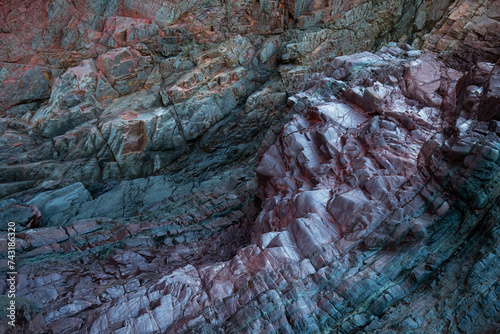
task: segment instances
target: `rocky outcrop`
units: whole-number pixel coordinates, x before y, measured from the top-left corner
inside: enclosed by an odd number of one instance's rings
[[[1,7],[2,33],[1,75],[4,85],[0,103],[4,114],[2,136],[7,148],[3,155],[0,193],[4,196],[39,185],[43,181],[58,181],[62,187],[77,182],[95,182],[148,176],[161,170],[198,145],[208,150],[218,143],[212,139],[217,129],[228,129],[236,118],[240,124],[253,124],[248,131],[240,127],[232,146],[243,140],[249,141],[263,127],[270,127],[268,116],[284,109],[286,96],[300,91],[313,73],[323,70],[323,65],[337,55],[370,49],[387,41],[422,33],[423,23],[436,21],[448,1],[413,2],[403,5],[399,1],[367,2],[270,1],[225,3],[211,0],[201,6],[189,1],[174,3],[156,1],[122,2],[40,1],[4,2]],[[269,91],[280,95],[278,99],[267,97],[273,101],[258,120],[247,114],[249,97],[254,94],[261,96]],[[418,11],[418,25],[411,14]],[[12,137],[24,139],[10,143]]]
[[[36,1],[5,1],[0,6],[0,74],[3,84],[0,100],[0,219],[17,223],[17,331],[27,333],[184,333],[253,332],[288,333],[493,332],[500,324],[498,205],[500,164],[499,77],[496,1],[435,0],[417,1],[203,1]],[[0,226],[0,249],[7,248],[6,226]],[[0,280],[0,290],[6,291],[6,280]],[[0,334],[11,329],[0,325]]]
[[[219,331],[224,332],[316,332],[331,330],[340,332],[451,331],[473,332],[477,328],[494,329],[498,322],[498,278],[495,253],[499,243],[496,223],[500,143],[495,122],[481,122],[463,108],[457,97],[475,85],[484,85],[492,79],[484,76],[481,82],[468,81],[487,64],[480,63],[468,74],[449,68],[430,54],[391,44],[375,55],[369,52],[335,58],[326,74],[314,76],[305,91],[289,99],[291,119],[275,142],[262,156],[257,170],[262,210],[255,220],[257,211],[251,199],[244,196],[256,185],[248,167],[232,168],[230,174],[214,176],[198,184],[172,183],[172,176],[156,176],[126,182],[91,199],[83,195],[87,190],[78,185],[40,194],[26,203],[42,208],[42,227],[21,233],[19,248],[26,263],[20,270],[20,282],[25,300],[36,300],[39,305],[24,305],[26,314],[37,307],[45,310],[29,322],[29,331],[81,332],[100,333],[109,331],[134,333]],[[46,213],[51,207],[62,213],[69,200],[73,201],[65,215],[73,219],[54,227],[56,219]],[[468,287],[458,295],[448,292],[454,283]],[[417,312],[408,312],[406,299],[419,307]],[[57,275],[42,267],[59,267]],[[191,173],[188,165],[180,174]]]
[[[451,64],[465,67],[471,63],[480,61],[491,62],[495,63],[500,58],[500,46],[498,42],[500,31],[500,3],[493,1],[476,1],[460,0],[454,2],[447,11],[443,19],[433,28],[425,48],[437,52]]]

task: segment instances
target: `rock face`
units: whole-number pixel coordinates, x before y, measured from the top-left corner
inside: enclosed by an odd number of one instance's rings
[[[5,1],[0,6],[0,76],[3,84],[0,96],[0,249],[7,249],[6,221],[16,221],[17,333],[306,333],[493,332],[500,327],[500,206],[500,125],[499,6],[497,1],[269,1],[96,1]],[[2,313],[0,333],[12,331]],[[5,294],[8,284],[2,279],[0,289]],[[7,251],[0,258],[5,272]],[[10,302],[4,294],[1,305]]]
[[[482,61],[495,63],[500,58],[500,47],[498,41],[500,37],[500,5],[498,2],[461,0],[457,0],[451,5],[442,21],[434,27],[426,45],[426,48],[437,52],[450,63],[457,66],[469,64],[473,62]]]
[[[370,49],[387,41],[421,34],[425,29],[421,24],[437,20],[449,1],[412,2],[403,6],[399,1],[372,2],[360,1],[323,3],[319,1],[240,1],[232,4],[210,0],[201,6],[193,1],[166,2],[162,1],[53,1],[40,0],[16,2],[6,1],[1,5],[2,25],[1,78],[4,86],[0,99],[3,117],[2,139],[8,149],[2,156],[0,194],[4,196],[37,186],[44,181],[57,181],[62,187],[77,182],[99,182],[148,176],[161,170],[198,145],[207,150],[221,144],[217,132],[238,133],[225,144],[232,147],[250,139],[270,126],[278,109],[283,111],[287,96],[302,89],[312,73],[322,70],[323,64],[340,54]],[[266,111],[256,115],[247,111],[256,107],[249,104],[251,94],[257,94],[260,101],[271,101],[257,107]],[[241,127],[236,131],[227,130],[236,123]],[[418,11],[419,20],[415,23],[411,15]],[[23,138],[11,143],[12,137]]]

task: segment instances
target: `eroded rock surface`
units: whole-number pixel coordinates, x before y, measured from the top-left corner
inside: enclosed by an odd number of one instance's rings
[[[241,1],[234,3],[208,1],[201,5],[191,1],[166,2],[162,1],[40,1],[6,1],[1,4],[2,26],[1,78],[3,85],[0,101],[3,116],[1,138],[3,144],[0,195],[5,196],[38,186],[44,181],[56,181],[62,187],[77,182],[99,182],[148,176],[161,170],[199,145],[204,151],[222,145],[220,138],[229,136],[226,146],[236,146],[261,134],[284,108],[287,96],[301,90],[313,73],[322,70],[324,64],[340,54],[372,49],[390,40],[420,35],[428,29],[421,24],[437,21],[449,1],[415,1],[403,6],[399,1],[336,1],[329,3],[318,1]],[[249,105],[251,94],[258,94],[260,106]],[[248,109],[264,109],[259,115],[249,114]],[[227,130],[235,123],[240,124],[236,132]],[[415,23],[412,15],[417,12],[419,21]]]
[[[177,185],[163,175],[128,181],[92,199],[80,184],[41,194],[26,202],[42,209],[42,227],[21,233],[19,247],[26,264],[19,270],[23,297],[45,311],[30,322],[31,330],[100,332],[196,332],[202,329],[226,332],[289,332],[350,331],[386,332],[392,330],[448,331],[457,330],[470,332],[477,328],[494,328],[498,324],[496,256],[467,258],[468,251],[493,254],[498,246],[496,221],[500,148],[496,121],[480,122],[461,110],[455,99],[469,86],[468,74],[451,69],[427,53],[414,56],[393,44],[377,54],[366,53],[335,58],[329,73],[346,73],[343,81],[324,75],[315,75],[306,90],[290,98],[292,119],[284,128],[276,143],[264,153],[257,169],[262,210],[253,224],[256,207],[244,194],[256,183],[244,168],[238,181],[220,174],[196,185]],[[451,284],[465,284],[470,289],[459,294],[470,302],[460,302],[447,292]],[[57,217],[49,214],[51,207],[74,218],[56,227]],[[407,299],[420,308],[416,314],[404,310]],[[64,260],[68,255],[81,262],[71,265]],[[61,267],[57,274],[45,270],[41,267]],[[456,277],[448,277],[447,267],[458,272]],[[477,304],[474,312],[482,316],[472,317],[470,307]],[[425,285],[432,296],[417,289]],[[421,86],[430,78],[437,84]],[[250,223],[253,234],[246,234]]]
[[[3,85],[0,95],[0,220],[17,222],[17,330],[26,333],[384,333],[493,332],[500,327],[499,253],[500,135],[500,82],[497,1],[440,1],[205,1],[35,1],[4,1],[0,6],[0,75]],[[6,227],[1,226],[0,249],[7,248]],[[7,267],[5,255],[1,255],[2,270]],[[6,281],[1,280],[0,290],[6,292]],[[1,308],[9,298],[1,296]],[[0,326],[0,334],[11,329]]]
[[[425,46],[428,49],[438,52],[442,57],[455,66],[461,66],[465,67],[472,62],[483,61],[494,63],[500,58],[500,47],[498,41],[500,37],[500,4],[496,1],[481,1],[459,0],[453,3],[447,11],[443,18],[433,29]]]

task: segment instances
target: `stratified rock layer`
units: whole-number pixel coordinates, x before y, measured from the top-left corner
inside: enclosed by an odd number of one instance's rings
[[[498,324],[498,277],[495,253],[499,243],[496,231],[499,192],[500,146],[496,122],[477,122],[456,100],[472,84],[487,84],[467,80],[472,75],[449,68],[429,54],[401,49],[393,43],[376,54],[365,53],[335,58],[325,75],[315,75],[306,90],[290,98],[292,118],[275,143],[263,155],[257,169],[263,210],[256,219],[251,239],[245,239],[245,229],[254,210],[250,199],[242,197],[253,182],[249,177],[242,188],[231,180],[224,190],[214,192],[213,184],[225,184],[221,175],[190,187],[192,194],[184,199],[198,203],[191,211],[175,212],[174,207],[187,210],[178,195],[188,193],[161,176],[125,182],[94,199],[85,197],[86,189],[79,185],[38,195],[25,204],[40,207],[43,228],[29,230],[19,235],[25,264],[19,271],[23,299],[39,303],[24,307],[44,310],[29,325],[31,330],[133,333],[218,331],[223,332],[286,332],[293,333],[409,330],[474,332],[478,328],[495,328]],[[59,217],[49,215],[47,207],[77,211],[65,214],[74,218],[62,227],[51,227]],[[461,298],[469,302],[460,302],[447,292],[452,284],[462,284]],[[406,298],[419,307],[418,313],[404,311]],[[423,285],[435,295],[446,295],[444,300],[422,292]],[[219,245],[212,258],[210,246],[214,241]],[[236,236],[241,231],[241,241],[224,239]],[[465,254],[471,252],[480,252],[473,260]],[[327,76],[342,73],[343,81]],[[66,263],[67,256],[81,263]],[[57,274],[43,267],[60,268]],[[116,225],[126,217],[127,225]],[[251,244],[238,250],[241,244]]]
[[[500,83],[497,1],[440,1],[204,1],[37,1],[4,1],[0,6],[0,75],[3,85],[0,95],[0,219],[17,223],[17,328],[24,333],[305,333],[494,332],[500,325],[499,257]],[[1,226],[0,249],[7,249],[6,226]],[[424,53],[390,39],[425,46]],[[6,292],[6,283],[0,279],[0,290]],[[0,306],[9,301],[2,295]]]
[[[496,1],[482,1],[458,0],[451,5],[441,22],[434,27],[427,43],[426,48],[437,52],[450,63],[457,67],[461,65],[465,67],[472,62],[483,61],[495,63],[500,57],[500,46],[498,42],[500,35],[500,4]]]
[[[261,134],[284,108],[287,95],[301,91],[311,75],[336,56],[373,48],[387,41],[421,34],[427,29],[421,24],[438,20],[449,1],[413,1],[404,5],[397,1],[336,1],[329,3],[314,1],[241,1],[229,3],[214,1],[199,3],[191,1],[52,1],[39,0],[18,2],[6,1],[0,6],[2,42],[0,77],[4,85],[0,98],[2,121],[1,139],[3,143],[0,185],[0,195],[5,196],[41,185],[42,181],[55,181],[64,187],[76,182],[99,182],[148,176],[161,170],[197,146],[207,151],[220,146],[233,148]],[[253,108],[263,110],[257,114],[249,113]],[[248,98],[253,94],[259,95],[256,101]],[[417,24],[412,15],[418,12]],[[250,105],[251,100],[262,104]],[[239,129],[230,129],[236,123]],[[227,136],[226,144],[220,141]]]

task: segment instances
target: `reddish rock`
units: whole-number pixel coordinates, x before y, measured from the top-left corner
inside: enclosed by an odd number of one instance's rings
[[[5,85],[0,101],[0,217],[18,222],[16,249],[18,332],[31,333],[278,332],[282,333],[353,332],[456,332],[493,331],[498,322],[499,233],[498,206],[500,159],[497,80],[498,17],[496,1],[457,0],[396,1],[243,0],[231,1],[59,1],[5,1],[0,6],[0,78]],[[8,247],[8,234],[0,235],[1,250]],[[414,50],[407,41],[418,47],[424,41],[427,51]],[[1,281],[0,290],[7,293],[7,281]]]

